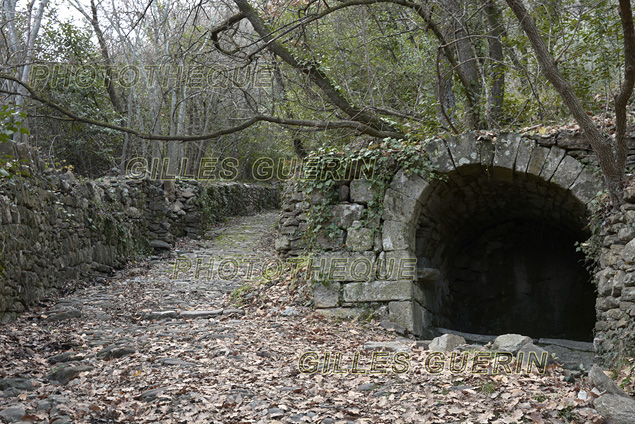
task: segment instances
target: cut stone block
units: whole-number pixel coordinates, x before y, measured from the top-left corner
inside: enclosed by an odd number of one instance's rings
[[[565,156],[554,173],[551,181],[564,189],[569,189],[569,188],[580,174],[582,171],[582,165],[578,161],[573,158],[569,156]]]
[[[465,339],[460,336],[452,334],[445,334],[443,335],[432,340],[432,341],[428,348],[429,350],[434,351],[446,352],[455,350],[458,346],[466,343]]]
[[[392,220],[414,224],[418,218],[422,205],[417,201],[389,188],[386,192],[384,199],[384,220]]]
[[[369,302],[399,300],[412,300],[413,296],[413,281],[373,281],[371,282],[362,282],[345,284],[343,290],[343,299],[347,302]]]
[[[602,188],[602,183],[598,178],[593,175],[591,171],[587,169],[583,169],[583,170],[572,185],[570,189],[573,194],[584,203],[587,204],[596,197]]]
[[[389,320],[400,325],[416,335],[421,335],[422,331],[422,320],[423,314],[421,306],[416,301],[394,301],[389,303]]]
[[[556,147],[552,147],[550,150],[540,173],[540,177],[547,181],[551,179],[565,155],[566,151],[563,149]]]
[[[416,227],[408,223],[390,220],[386,220],[382,228],[382,234],[383,238],[382,243],[384,251],[389,251],[406,249],[414,247]]]
[[[438,139],[428,142],[424,148],[428,154],[430,159],[438,172],[444,173],[452,171],[455,169],[454,163],[447,147],[443,140]]]
[[[430,184],[418,175],[411,173],[407,173],[404,169],[400,169],[395,175],[390,185],[390,188],[415,200],[420,200],[423,192],[428,188]]]
[[[540,146],[536,146],[531,153],[531,156],[527,168],[526,173],[536,175],[534,176],[539,176],[541,172],[547,158],[550,152],[550,149]]]
[[[366,204],[374,198],[375,191],[373,190],[371,182],[365,179],[356,179],[350,182],[350,197],[351,201],[357,203]]]
[[[374,230],[372,229],[360,227],[361,228],[349,228],[348,233],[346,239],[346,246],[350,249],[357,251],[364,251],[373,249]]]

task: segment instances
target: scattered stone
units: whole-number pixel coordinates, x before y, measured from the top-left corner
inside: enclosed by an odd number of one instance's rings
[[[528,343],[521,346],[517,353],[518,355],[523,354],[522,358],[523,368],[524,370],[528,370],[528,368],[531,364],[532,369],[543,369],[548,364],[552,363],[553,361],[551,357],[547,351],[537,346],[532,343]]]
[[[533,343],[533,340],[529,337],[516,334],[508,334],[499,336],[495,339],[491,348],[492,351],[498,351],[509,352],[515,354],[520,350],[522,346],[529,343]]]
[[[284,416],[285,415],[285,411],[283,409],[277,408],[272,408],[267,411],[267,415],[271,418],[280,418]]]
[[[473,344],[465,343],[467,344],[462,344],[456,347],[456,350],[463,352],[485,351],[486,349],[485,347],[481,345]]]
[[[569,340],[542,338],[538,340],[537,344],[554,345],[564,347],[569,349],[574,350],[589,352],[594,352],[593,343]]]
[[[48,400],[52,402],[56,405],[61,404],[67,404],[70,402],[68,398],[64,396],[58,395],[50,395],[48,398]]]
[[[378,349],[382,351],[402,352],[401,351],[407,352],[411,351],[409,347],[404,344],[397,341],[386,341],[382,342],[368,342],[364,344],[364,350],[374,350]]]
[[[428,350],[431,343],[431,340],[417,340],[415,346],[418,348],[423,348],[423,350]]]
[[[304,422],[311,422],[312,420],[311,418],[317,414],[310,412],[306,414],[298,413],[300,414],[295,414],[289,417],[290,420],[295,423]]]
[[[195,196],[196,195],[192,189],[193,188],[186,188],[181,194],[182,197],[186,199],[188,199]]]
[[[77,366],[63,366],[55,371],[51,372],[48,377],[49,381],[50,380],[58,381],[61,385],[65,385],[69,383],[72,379],[76,378],[80,373],[92,370],[94,367],[87,365],[79,365]]]
[[[215,317],[223,314],[225,312],[221,309],[216,310],[204,310],[182,311],[180,313],[181,318],[191,319],[206,318]]]
[[[313,296],[314,304],[316,308],[329,308],[338,306],[339,302],[340,292],[340,282],[331,282],[328,284],[315,284],[313,291]]]
[[[3,396],[6,398],[16,397],[20,395],[22,392],[22,391],[12,387],[11,387],[9,388],[8,388],[3,391],[1,391]]]
[[[547,344],[542,347],[549,352],[550,356],[555,359],[555,361],[562,365],[563,368],[571,370],[580,370],[581,368],[588,370],[593,366],[594,352],[574,350],[555,344]]]
[[[53,364],[74,361],[78,361],[83,359],[83,355],[72,351],[68,351],[48,358],[49,363]]]
[[[38,400],[36,404],[36,411],[46,411],[50,410],[53,406],[53,403],[49,400]]]
[[[301,314],[295,307],[291,306],[292,307],[288,307],[281,311],[281,315],[286,317],[297,316]]]
[[[269,403],[265,401],[261,400],[255,400],[248,403],[247,406],[252,409],[256,410],[261,410],[266,409],[269,405]]]
[[[22,391],[30,391],[34,390],[33,382],[29,379],[21,378],[4,378],[0,380],[0,390],[6,390],[10,388],[16,389]]]
[[[603,392],[620,396],[625,397],[630,397],[622,389],[618,387],[616,383],[608,377],[598,365],[594,364],[589,372],[589,378],[592,384],[596,387]]]
[[[154,389],[146,390],[138,396],[138,399],[142,401],[146,402],[154,400],[159,396],[165,391],[165,388],[156,388]]]
[[[0,418],[10,423],[16,422],[20,421],[22,416],[26,415],[26,412],[23,406],[19,404],[19,406],[10,407],[0,412]]]
[[[112,359],[119,358],[135,353],[136,351],[135,349],[127,347],[115,346],[109,346],[105,347],[96,355],[98,359]]]
[[[437,331],[442,334],[454,334],[462,337],[468,342],[484,344],[492,342],[496,339],[496,336],[484,335],[469,333],[461,332],[444,328],[437,328]]]
[[[635,203],[635,187],[631,187],[633,186],[629,187],[626,187],[624,190],[624,198],[627,202],[634,203]]]
[[[370,391],[371,391],[377,387],[377,385],[373,383],[364,383],[366,384],[361,384],[357,386],[357,390],[361,392]]]
[[[168,310],[164,311],[152,311],[147,313],[143,315],[142,319],[149,320],[155,320],[173,318],[177,318],[178,315],[176,311],[172,310]]]
[[[580,378],[582,373],[578,369],[578,371],[566,369],[563,370],[564,380],[565,382],[573,384],[575,383],[575,380]]]
[[[50,420],[50,424],[73,424],[73,422],[69,416],[64,415],[60,415]]]
[[[235,335],[231,333],[223,334],[213,333],[211,334],[207,334],[201,337],[201,340],[214,339],[222,339],[233,338],[236,336]]]
[[[46,320],[51,321],[60,321],[69,319],[74,318],[79,318],[82,314],[80,310],[73,308],[64,309],[59,311],[53,312],[47,316]]]
[[[172,246],[168,243],[162,240],[153,240],[149,242],[150,247],[161,250],[168,250],[172,249]]]
[[[173,366],[182,366],[186,367],[195,366],[198,364],[191,362],[185,361],[178,358],[160,358],[156,361],[164,365]]]
[[[432,351],[437,351],[444,352],[453,351],[460,345],[467,344],[464,338],[460,336],[452,334],[445,334],[432,340],[430,344],[428,349]]]
[[[238,315],[243,315],[245,314],[244,310],[236,308],[230,308],[223,310],[223,316]]]
[[[595,409],[611,423],[614,424],[631,424],[635,423],[635,400],[631,399],[632,398],[609,393],[596,398],[593,403]]]
[[[99,311],[94,314],[94,318],[99,321],[106,321],[111,319],[112,317],[112,316],[106,313]]]

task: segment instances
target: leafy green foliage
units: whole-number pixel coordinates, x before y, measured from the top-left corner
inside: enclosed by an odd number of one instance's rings
[[[26,114],[22,112],[19,112],[7,105],[0,106],[0,142],[5,143],[11,141],[14,134],[29,134],[28,128],[22,126],[22,120],[26,118]]]
[[[386,189],[396,171],[401,168],[408,174],[412,173],[429,180],[440,177],[435,171],[425,149],[427,143],[432,142],[435,138],[429,138],[422,141],[414,139],[400,139],[386,138],[382,140],[370,140],[366,146],[358,149],[349,147],[339,150],[332,148],[318,148],[309,159],[315,170],[314,178],[300,179],[301,190],[309,196],[318,196],[319,201],[314,203],[307,213],[307,221],[308,227],[305,233],[305,240],[310,247],[314,247],[318,236],[322,235],[332,240],[340,235],[341,231],[332,221],[332,207],[339,202],[338,191],[345,179],[363,178],[370,181],[374,192],[374,198],[367,203],[366,222],[381,218],[383,211],[383,200]],[[338,181],[335,174],[329,172],[333,167],[328,165],[334,161],[343,165],[339,175],[344,178]]]
[[[22,125],[22,120],[26,118],[26,114],[18,111],[8,105],[4,105],[0,107],[0,143],[6,143],[13,142],[13,138],[15,134],[20,134],[29,135],[29,130]],[[0,157],[0,179],[11,178],[16,175],[28,176],[28,173],[22,169],[20,162],[11,155],[7,154]]]

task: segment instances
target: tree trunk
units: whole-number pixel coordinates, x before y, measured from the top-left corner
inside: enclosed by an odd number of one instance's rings
[[[491,88],[488,100],[488,114],[490,122],[490,127],[499,127],[502,116],[505,87],[505,70],[502,43],[500,38],[504,32],[503,22],[499,11],[494,0],[488,0],[485,9],[490,27],[489,50],[489,54],[491,61],[492,74],[491,79]]]
[[[448,38],[448,42],[453,42],[456,49],[459,63],[468,82],[469,87],[466,91],[466,96],[468,96],[470,101],[466,109],[466,125],[470,128],[478,130],[486,128],[487,125],[483,118],[481,111],[481,94],[482,90],[477,61],[474,54],[471,39],[470,39],[465,20],[465,9],[459,4],[457,0],[446,0],[445,3],[448,15],[449,28],[452,34],[451,38]]]
[[[109,54],[107,45],[102,31],[99,25],[97,11],[95,1],[91,0],[91,11],[92,15],[90,21],[100,46],[100,49],[105,68],[106,75],[104,83],[113,107],[118,114],[123,114],[123,108],[117,92],[114,86],[112,69],[113,67],[112,61]]]
[[[551,83],[558,92],[571,113],[583,132],[597,157],[600,166],[614,207],[618,207],[624,202],[622,190],[625,180],[625,168],[619,164],[611,141],[601,133],[584,109],[582,104],[569,83],[562,75],[558,69],[554,60],[532,18],[528,13],[521,0],[506,0],[527,36],[535,52],[543,74]]]

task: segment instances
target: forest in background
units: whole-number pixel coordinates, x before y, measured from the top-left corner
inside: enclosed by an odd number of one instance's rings
[[[251,166],[259,157],[288,157],[320,148],[340,148],[364,137],[418,142],[434,135],[475,130],[511,130],[570,122],[573,116],[584,133],[601,141],[591,142],[606,177],[618,186],[625,179],[619,144],[634,116],[630,101],[634,81],[635,42],[630,1],[578,0],[539,1],[383,0],[282,0],[251,2],[244,0],[148,0],[144,2],[80,0],[3,0],[0,28],[1,35],[0,112],[6,138],[27,140],[55,167],[72,167],[76,173],[91,177],[122,171],[130,157],[170,158],[172,168],[187,158],[187,171],[195,174],[201,157],[238,158],[240,178],[249,178]],[[593,135],[589,116],[601,117],[592,122],[599,132]]]

